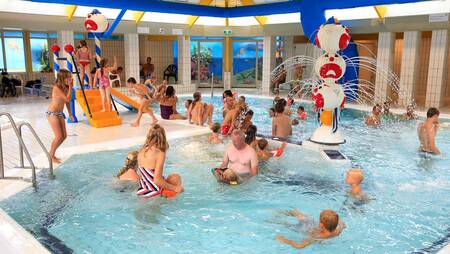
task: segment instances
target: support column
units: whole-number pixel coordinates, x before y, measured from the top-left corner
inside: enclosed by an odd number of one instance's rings
[[[270,94],[271,86],[271,73],[275,66],[275,55],[276,41],[275,37],[267,36],[265,36],[264,38],[263,45],[263,52],[262,75],[262,94],[264,95],[268,95]]]
[[[391,32],[380,32],[378,38],[377,61],[377,68],[387,68],[391,71],[393,69],[394,55],[395,37],[395,33]],[[389,91],[389,81],[383,73],[377,72],[376,76],[375,89],[375,102],[383,102],[388,97]]]
[[[125,71],[126,77],[134,77],[139,83],[140,77],[140,75],[139,70],[140,72],[139,61],[140,57],[139,52],[139,35],[136,33],[131,33],[129,34],[124,34],[124,43],[125,65]]]
[[[428,73],[426,94],[425,107],[438,107],[443,106],[444,103],[445,83],[446,85],[447,73],[448,43],[448,30],[441,29],[443,30],[432,30],[432,35]]]
[[[177,92],[192,92],[197,90],[196,85],[191,83],[191,63],[190,40],[190,36],[180,35],[178,38],[178,84],[180,85],[181,91]]]
[[[62,30],[57,32],[57,43],[61,49],[59,55],[62,59],[63,57],[67,58],[70,58],[70,54],[69,56],[64,50],[64,46],[67,44],[70,44],[74,46],[75,49],[76,47],[76,45],[74,45],[74,32],[70,30]],[[59,61],[60,65],[60,69],[67,69],[67,65],[66,61]]]
[[[224,55],[225,60],[224,63],[224,73],[223,75],[224,89],[227,90],[231,89],[231,85],[232,81],[231,82],[232,77],[231,70],[231,56],[232,52],[231,47],[231,38],[227,36],[224,41],[224,48],[225,46]]]
[[[294,56],[295,54],[295,49],[293,41],[293,36],[286,36],[284,40],[284,48],[285,54],[284,61]],[[287,73],[286,74],[286,81],[289,81],[293,80],[295,72],[295,68],[289,68],[291,69],[286,69]]]
[[[404,33],[401,68],[400,79],[399,103],[404,106],[411,102],[415,97],[415,91],[418,77],[419,69],[419,51],[421,40],[421,31],[408,31]]]

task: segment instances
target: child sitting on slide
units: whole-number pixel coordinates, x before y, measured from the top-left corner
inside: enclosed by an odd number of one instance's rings
[[[280,147],[274,150],[269,150],[268,140],[267,142],[267,140],[263,138],[264,139],[260,139],[256,142],[258,143],[257,151],[258,159],[266,161],[268,160],[272,157],[275,159],[273,160],[278,160],[279,158],[283,153],[286,146],[286,142],[282,143]]]

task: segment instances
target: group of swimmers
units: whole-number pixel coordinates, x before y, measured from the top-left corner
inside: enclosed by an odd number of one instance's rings
[[[420,144],[419,149],[420,152],[428,154],[440,155],[441,153],[436,144],[436,136],[440,126],[439,119],[440,111],[436,108],[432,107],[427,110],[425,121],[419,123],[417,127],[417,132]],[[378,104],[373,106],[372,113],[365,117],[365,124],[368,126],[381,126],[381,114],[390,115],[390,102],[384,102],[382,107]],[[418,118],[414,111],[415,107],[414,102],[406,106],[406,113],[402,115],[402,120],[414,120]]]
[[[212,119],[214,109],[213,105],[204,103],[199,92],[193,93],[193,98],[186,101],[185,106],[187,110],[187,115],[180,115],[176,109],[177,99],[174,88],[164,81],[158,86],[154,80],[142,85],[137,83],[134,78],[129,78],[127,82],[129,88],[140,98],[141,106],[132,126],[138,126],[143,113],[148,113],[152,119],[152,124],[147,135],[143,146],[137,151],[130,152],[127,157],[125,165],[117,175],[118,179],[136,183],[136,194],[147,198],[158,196],[173,197],[184,191],[181,176],[175,173],[164,176],[164,164],[169,146],[164,128],[157,123],[157,119],[149,105],[154,101],[159,101],[161,112],[161,118],[169,120],[184,119],[190,123],[201,126],[208,124],[213,133],[208,137],[208,141],[214,144],[221,144],[225,138],[230,138],[231,144],[226,148],[223,160],[219,167],[211,170],[213,174],[219,182],[232,185],[241,183],[258,174],[259,170],[259,161],[279,158],[283,153],[287,143],[282,143],[279,147],[270,149],[268,139],[256,137],[257,127],[252,123],[253,112],[249,107],[244,96],[238,97],[229,90],[223,93],[223,112],[224,119],[222,123],[214,123]],[[62,143],[67,136],[63,114],[64,105],[68,105],[71,96],[72,86],[72,75],[66,70],[62,69],[58,72],[52,95],[52,100],[47,113],[48,119],[55,133],[55,139],[52,143],[50,153],[54,161],[59,162],[55,155],[56,148]],[[307,114],[302,106],[298,107],[295,118],[291,120],[293,101],[292,97],[285,99],[276,97],[268,114],[272,117],[272,136],[281,140],[287,139],[292,133],[292,126],[307,119]],[[314,242],[339,235],[345,227],[336,212],[331,210],[323,210],[320,215],[319,225],[312,229],[308,237],[302,242],[293,241],[281,236],[275,237],[278,241],[288,244],[296,248],[303,248]],[[435,146],[434,141],[438,126],[439,110],[432,108],[427,111],[427,118],[423,124],[419,125],[419,136],[421,143],[421,150],[425,152],[441,153]],[[349,195],[357,200],[363,197],[360,185],[364,178],[362,169],[352,169],[347,172],[345,182],[350,185]],[[295,210],[284,213],[296,218],[302,223],[308,222],[308,217]]]

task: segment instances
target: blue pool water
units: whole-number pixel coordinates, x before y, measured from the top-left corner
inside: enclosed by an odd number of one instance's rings
[[[38,190],[28,189],[0,203],[3,209],[54,252],[65,253],[72,249],[76,253],[226,253],[299,253],[295,250],[274,240],[276,235],[282,234],[291,239],[300,240],[305,236],[294,227],[286,227],[283,222],[296,223],[292,219],[282,216],[279,211],[297,208],[317,220],[321,210],[330,208],[337,211],[347,227],[340,236],[306,248],[301,253],[435,253],[446,241],[450,226],[450,160],[448,154],[450,150],[450,130],[443,130],[438,133],[437,143],[444,153],[443,157],[426,158],[416,152],[417,142],[415,134],[416,122],[400,122],[394,119],[385,119],[383,126],[377,129],[364,127],[361,118],[363,113],[352,110],[345,110],[342,119],[342,131],[346,136],[347,142],[341,149],[351,159],[353,164],[364,169],[365,173],[363,188],[372,199],[368,204],[355,204],[348,199],[344,179],[346,167],[325,162],[314,152],[295,147],[287,149],[285,155],[277,162],[271,161],[261,165],[260,174],[249,182],[238,186],[227,186],[217,183],[210,173],[210,169],[220,164],[225,146],[206,144],[206,135],[171,141],[165,171],[181,173],[186,192],[174,200],[159,198],[145,200],[135,196],[133,191],[121,191],[114,184],[112,179],[130,149],[77,155],[72,157],[56,170],[56,180],[46,180],[46,176],[40,177]],[[270,101],[259,99],[247,98],[255,113],[254,121],[262,133],[270,133],[270,121],[263,117]],[[304,126],[296,126],[294,132],[302,137],[311,135],[316,121],[311,117]]]

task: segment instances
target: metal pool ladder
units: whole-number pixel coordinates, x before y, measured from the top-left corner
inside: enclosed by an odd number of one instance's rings
[[[8,119],[10,124],[14,131],[19,142],[20,167],[21,168],[25,168],[23,155],[24,153],[30,165],[32,172],[32,183],[33,187],[36,187],[36,169],[32,159],[28,150],[23,140],[22,135],[22,131],[23,125],[27,127],[33,135],[35,139],[41,147],[48,159],[49,163],[49,174],[52,179],[54,177],[53,172],[53,164],[50,156],[47,150],[41,140],[38,136],[34,129],[30,124],[26,122],[22,122],[17,125],[9,113],[0,113],[0,119],[3,115]],[[5,178],[4,174],[3,151],[3,146],[1,132],[1,127],[0,130],[0,180]]]

